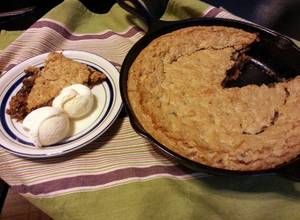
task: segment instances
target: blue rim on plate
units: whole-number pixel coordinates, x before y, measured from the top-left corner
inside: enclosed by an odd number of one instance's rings
[[[95,90],[95,95],[97,99],[101,99],[101,110],[95,120],[85,129],[72,137],[54,145],[40,148],[34,147],[30,139],[18,128],[18,123],[9,116],[6,112],[6,110],[9,106],[9,99],[21,88],[23,80],[26,76],[24,69],[29,66],[34,66],[41,67],[46,59],[49,53],[42,54],[27,60],[14,67],[6,73],[0,78],[0,141],[0,146],[12,153],[19,156],[33,158],[40,158],[57,156],[62,155],[83,147],[97,138],[105,132],[110,127],[117,117],[122,107],[122,103],[119,88],[119,72],[110,62],[97,55],[83,51],[72,51],[70,50],[61,52],[66,56],[79,62],[84,63],[93,68],[102,72],[107,76],[107,80],[97,86],[97,90]],[[102,96],[98,97],[100,93]]]

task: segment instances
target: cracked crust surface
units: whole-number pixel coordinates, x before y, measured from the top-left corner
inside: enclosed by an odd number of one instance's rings
[[[29,67],[24,71],[31,76],[23,81],[23,86],[19,92],[10,100],[10,107],[7,111],[12,117],[21,120],[29,113],[33,110],[43,106],[51,105],[52,101],[59,93],[63,88],[73,84],[84,84],[88,86],[92,86],[101,82],[106,79],[106,76],[102,73],[95,70],[82,63],[73,60],[64,56],[62,53],[52,52],[48,56],[43,69],[41,69],[34,67]]]
[[[300,120],[298,114],[300,103],[300,77],[271,86],[263,85],[249,85],[239,88],[223,88],[222,83],[227,73],[235,64],[235,54],[243,50],[257,39],[257,35],[233,28],[209,26],[205,27],[198,26],[181,29],[162,36],[154,40],[138,55],[129,72],[128,81],[128,94],[131,106],[137,118],[147,132],[165,146],[189,159],[214,167],[232,170],[261,170],[275,167],[296,157],[300,152]]]

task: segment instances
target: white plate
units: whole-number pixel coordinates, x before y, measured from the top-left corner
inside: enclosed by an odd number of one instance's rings
[[[12,68],[0,78],[0,145],[5,149],[14,154],[25,157],[34,158],[52,157],[65,154],[80,148],[86,145],[100,136],[109,128],[117,117],[122,107],[122,103],[119,88],[119,72],[112,64],[103,58],[97,55],[82,51],[62,51],[65,56],[86,64],[102,72],[107,76],[107,80],[96,86],[92,90],[96,98],[97,103],[96,114],[94,109],[94,111],[89,118],[76,122],[76,133],[63,141],[54,145],[41,148],[34,147],[27,134],[22,128],[21,123],[14,120],[6,113],[6,109],[8,109],[10,100],[22,86],[22,81],[26,76],[24,69],[29,66],[35,66],[39,67],[43,66],[45,60],[47,59],[48,53],[39,55],[29,59]]]

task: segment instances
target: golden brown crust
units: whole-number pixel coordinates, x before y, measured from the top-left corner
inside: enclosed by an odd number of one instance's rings
[[[88,86],[92,86],[105,80],[106,76],[102,73],[92,69],[85,64],[73,60],[62,55],[62,53],[53,52],[48,55],[48,57],[42,70],[35,67],[28,67],[26,72],[34,75],[24,80],[22,89],[14,96],[10,102],[10,107],[7,112],[14,118],[21,120],[34,109],[51,104],[52,100],[56,97],[63,88],[73,84],[84,84]],[[30,86],[24,85],[24,82],[31,82]]]
[[[128,85],[128,92],[130,103],[135,114],[145,130],[167,147],[182,155],[195,161],[215,167],[233,170],[259,170],[271,168],[295,158],[300,152],[300,122],[297,111],[300,106],[300,76],[288,82],[277,83],[273,87],[250,85],[240,88],[223,88],[221,84],[226,77],[226,72],[235,65],[234,54],[241,51],[257,39],[255,34],[232,28],[206,26],[208,27],[191,27],[178,30],[160,37],[151,42],[139,55],[134,62],[129,72]]]

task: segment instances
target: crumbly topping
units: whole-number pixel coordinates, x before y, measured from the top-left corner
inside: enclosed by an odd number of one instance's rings
[[[195,161],[215,167],[233,170],[260,170],[274,167],[296,157],[300,152],[300,123],[296,111],[300,106],[300,90],[296,88],[300,81],[300,77],[271,86],[263,85],[249,85],[239,88],[224,88],[222,84],[226,78],[229,70],[236,66],[237,62],[243,62],[243,59],[237,59],[236,53],[242,54],[247,47],[257,40],[257,35],[233,28],[214,26],[198,26],[181,29],[162,36],[151,42],[138,56],[130,69],[128,81],[128,93],[131,106],[138,119],[146,131],[167,147],[182,155]]]

